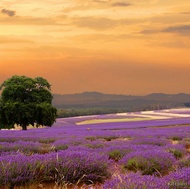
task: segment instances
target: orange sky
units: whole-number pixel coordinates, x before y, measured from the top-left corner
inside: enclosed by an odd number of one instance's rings
[[[190,0],[93,0],[25,0],[0,0],[0,83],[14,75],[24,75],[32,77],[42,76],[48,80],[52,85],[52,92],[61,94],[72,93],[77,93],[87,91],[97,91],[106,93],[125,94],[138,94],[142,95],[154,92],[173,93],[190,93]]]

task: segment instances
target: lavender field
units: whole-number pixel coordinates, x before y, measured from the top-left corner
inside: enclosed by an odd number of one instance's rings
[[[190,109],[174,109],[170,110],[166,110],[142,112],[102,115],[57,119],[56,123],[50,128],[27,129],[27,131],[17,130],[0,130],[0,189],[28,188],[33,189],[41,188],[56,189],[60,188],[77,189],[81,188],[92,189],[186,189],[190,188]]]

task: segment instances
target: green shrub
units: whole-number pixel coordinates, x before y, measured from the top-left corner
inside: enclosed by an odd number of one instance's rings
[[[86,144],[85,146],[89,148],[95,149],[99,148],[103,148],[104,146],[104,144],[99,144],[101,143],[97,144]]]
[[[183,139],[183,138],[178,136],[174,136],[170,138],[173,139],[171,140],[178,141]]]
[[[86,140],[95,141],[96,139],[96,137],[92,136],[88,136],[90,137],[86,137]]]
[[[113,160],[117,161],[124,157],[125,153],[123,153],[119,150],[114,150],[112,151],[111,151],[108,153],[109,159],[113,159]]]
[[[183,154],[182,152],[176,149],[170,149],[168,152],[172,153],[175,157],[177,159],[178,159],[182,158]]]
[[[64,150],[68,149],[68,145],[64,144],[60,145],[58,145],[54,147],[54,149],[56,152],[62,150]]]
[[[180,160],[179,165],[180,168],[186,167],[190,167],[190,157],[188,157],[188,158]]]
[[[162,176],[168,173],[172,168],[176,161],[172,154],[158,150],[151,150],[149,151],[138,151],[132,152],[123,157],[119,162],[121,163],[125,171],[126,170],[137,172],[139,171],[144,175],[151,175]]]
[[[41,143],[50,144],[48,143],[52,143],[56,140],[53,138],[43,138],[45,139],[40,139],[39,142]]]

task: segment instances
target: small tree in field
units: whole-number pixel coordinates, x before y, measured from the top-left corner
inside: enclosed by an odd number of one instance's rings
[[[25,76],[13,76],[13,77],[4,81],[0,86],[0,90],[2,90],[0,101],[0,128],[14,128],[14,124],[17,124],[21,126],[23,130],[27,130],[27,127],[30,123],[33,127],[35,125],[39,126],[40,125],[50,126],[54,123],[57,116],[57,109],[51,105],[53,96],[50,91],[51,90],[50,85],[46,79],[39,77],[33,79]]]

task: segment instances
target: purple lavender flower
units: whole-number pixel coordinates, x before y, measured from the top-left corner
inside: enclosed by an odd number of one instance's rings
[[[136,173],[129,173],[125,175],[118,175],[110,180],[108,180],[104,183],[103,188],[104,189],[168,189],[166,182],[167,181],[161,181],[161,179],[157,177],[145,175],[145,176],[140,175],[142,174]]]
[[[190,167],[186,168],[184,168],[176,171],[165,177],[166,182],[167,181],[169,188],[170,189],[189,189],[190,187]]]
[[[187,154],[187,152],[184,146],[184,145],[179,144],[173,145],[172,144],[170,145],[165,146],[165,151],[166,151],[173,154],[176,158],[176,159],[180,159],[181,158],[185,155]]]
[[[152,138],[145,138],[135,139],[130,142],[133,144],[137,144],[141,145],[142,144],[153,145],[160,146],[164,146],[168,144],[170,144],[172,143],[168,140],[160,138],[154,138],[150,137]]]
[[[176,161],[173,155],[169,153],[159,150],[150,150],[148,151],[140,151],[132,152],[128,154],[123,158],[119,161],[125,169],[136,172],[139,171],[140,171],[145,175],[155,175],[159,176],[167,174],[172,168]]]

